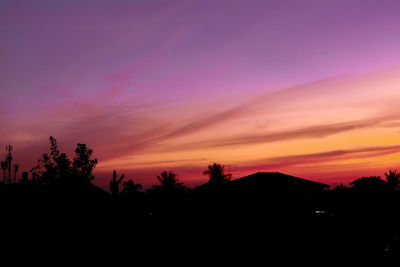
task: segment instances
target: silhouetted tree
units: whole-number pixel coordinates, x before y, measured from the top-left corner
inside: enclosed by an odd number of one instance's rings
[[[144,196],[145,196],[144,192],[141,192],[142,186],[141,184],[137,184],[131,179],[129,180],[124,182],[123,187],[122,195],[126,201],[127,200],[132,206],[131,207],[136,209],[138,208],[140,209],[139,205],[143,204]]]
[[[94,178],[93,174],[92,173],[93,170],[97,164],[97,159],[91,159],[91,156],[94,150],[86,148],[86,144],[82,144],[78,143],[75,152],[75,156],[73,160],[72,167],[72,173],[74,178],[83,183],[86,184],[90,183]]]
[[[373,176],[369,177],[363,177],[356,180],[350,183],[353,187],[351,187],[355,190],[363,192],[372,192],[383,191],[386,185],[385,181],[383,180],[378,176]]]
[[[117,174],[115,170],[113,172],[113,177],[111,181],[110,182],[110,190],[111,194],[115,197],[119,195],[119,185],[122,181],[124,178],[124,173],[118,180],[117,178]]]
[[[49,142],[50,140],[50,155],[46,153],[42,155],[42,157],[38,160],[38,164],[30,171],[37,173],[39,179],[46,184],[51,184],[62,183],[66,182],[71,175],[70,168],[71,163],[66,154],[59,151],[56,139],[50,135]]]
[[[177,174],[172,171],[163,171],[157,178],[160,184],[155,185],[151,188],[147,190],[147,196],[150,209],[154,216],[158,217],[169,218],[165,221],[173,220],[179,211],[183,203],[183,199],[187,192],[187,188],[176,178]]]
[[[231,177],[231,174],[225,174],[224,169],[225,166],[215,163],[213,165],[209,165],[207,170],[203,172],[203,175],[208,175],[209,177],[209,183],[212,184],[220,185],[230,181]]]
[[[55,138],[51,136],[50,138],[51,148],[51,157],[54,163],[55,173],[55,177],[51,177],[57,181],[55,182],[60,182],[65,183],[72,182],[70,181],[66,180],[71,178],[71,161],[70,161],[65,153],[61,153],[58,148],[57,142]]]
[[[400,173],[396,170],[389,170],[389,172],[387,173],[385,173],[387,184],[388,189],[391,190],[395,190],[399,188],[400,182]]]
[[[54,137],[50,136],[49,140],[50,142],[50,155],[46,153],[38,160],[38,165],[31,169],[31,173],[36,173],[38,179],[46,184],[87,184],[94,178],[92,172],[97,163],[97,159],[91,159],[92,150],[87,148],[85,144],[78,144],[75,153],[75,157],[73,163],[69,160],[66,154],[59,151],[57,142]]]
[[[180,181],[176,178],[177,174],[171,171],[163,171],[160,176],[157,176],[158,181],[159,179],[160,185],[153,186],[153,188],[167,190],[171,190],[182,189],[184,188],[183,183],[179,182]]]
[[[136,193],[141,189],[142,189],[142,185],[140,184],[135,184],[131,178],[129,181],[125,181],[124,183],[124,187],[123,192],[125,195],[132,195]]]

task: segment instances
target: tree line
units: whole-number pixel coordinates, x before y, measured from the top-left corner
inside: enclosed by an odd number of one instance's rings
[[[88,148],[85,144],[77,143],[75,150],[75,155],[71,161],[67,155],[59,150],[56,138],[51,135],[49,139],[50,145],[50,153],[45,153],[38,159],[37,164],[30,170],[33,182],[46,185],[60,185],[64,184],[77,185],[90,184],[94,178],[93,172],[98,162],[97,158],[92,158],[93,150]],[[385,180],[378,176],[362,177],[353,181],[347,186],[343,184],[337,184],[333,191],[345,191],[349,189],[359,191],[394,191],[400,189],[400,172],[397,170],[389,170],[385,175]],[[156,177],[159,184],[153,186],[146,191],[151,192],[160,191],[165,192],[186,192],[191,190],[177,178],[177,174],[171,170],[166,170]],[[113,196],[124,195],[130,195],[140,191],[143,188],[141,184],[137,184],[131,179],[125,181],[125,175],[118,176],[115,169],[109,183],[109,191]],[[230,181],[232,177],[231,174],[226,174],[223,165],[216,163],[208,166],[202,175],[207,175],[209,179],[207,184],[216,186],[224,184]],[[10,152],[1,163],[1,169],[3,172],[3,181],[6,181],[7,173],[10,179],[12,171],[12,157]],[[14,179],[15,179],[20,165],[14,164]],[[119,189],[122,184],[122,190]]]
[[[77,143],[74,156],[72,160],[68,158],[67,154],[60,151],[58,145],[56,138],[51,135],[49,139],[50,145],[50,151],[44,154],[38,159],[37,163],[30,171],[32,177],[32,181],[39,184],[48,185],[79,185],[90,184],[94,178],[93,172],[98,162],[97,158],[92,158],[93,150],[88,148],[85,144]],[[176,172],[170,170],[163,172],[156,177],[159,183],[158,185],[154,185],[149,191],[179,191],[183,192],[191,190],[178,180]],[[124,181],[125,175],[118,176],[115,169],[109,183],[109,191],[114,196],[125,194],[131,194],[142,189],[142,185],[136,183],[131,179]],[[214,163],[205,170],[203,174],[209,176],[209,184],[213,184],[217,185],[227,183],[231,178],[231,174],[226,174],[223,165]],[[6,172],[11,173],[11,162],[12,156],[8,154],[5,160],[1,162],[1,168],[3,172],[3,176],[6,177]],[[18,170],[18,163],[15,166],[15,177]],[[122,184],[122,190],[119,189]]]

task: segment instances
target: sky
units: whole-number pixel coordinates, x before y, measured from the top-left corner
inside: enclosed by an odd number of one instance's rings
[[[202,174],[209,164],[216,162],[225,165],[235,179],[259,171],[277,171],[328,184],[347,183],[362,176],[382,175],[390,169],[400,168],[400,34],[399,1],[379,0],[276,1],[236,0],[131,1],[115,0],[40,0],[34,1],[0,0],[0,146],[13,145],[14,162],[19,163],[21,171],[28,171],[49,148],[48,136],[57,137],[60,148],[72,157],[76,143],[87,143],[98,160],[94,183],[106,189],[114,169],[146,187],[157,183],[156,176],[165,170],[173,170],[186,185],[193,187],[209,180]]]

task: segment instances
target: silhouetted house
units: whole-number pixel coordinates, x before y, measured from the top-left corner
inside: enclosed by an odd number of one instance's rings
[[[222,186],[216,187],[211,184],[204,184],[196,189],[198,195],[211,207],[215,207],[222,212],[234,213],[238,216],[242,215],[247,216],[251,213],[255,214],[259,213],[261,217],[267,214],[274,214],[280,216],[312,215],[317,210],[324,209],[323,205],[324,189],[328,188],[328,185],[276,172],[260,172],[230,181]]]
[[[299,197],[312,198],[319,194],[323,190],[330,187],[328,185],[324,184],[300,178],[284,174],[277,172],[259,172],[237,179],[233,180],[228,183],[228,186],[234,188],[240,188],[240,190],[263,191],[268,192],[274,194],[280,194],[284,192],[291,197]]]
[[[241,178],[230,181],[227,185],[227,191],[237,195],[238,196],[243,195],[247,200],[251,199],[260,201],[264,200],[269,201],[271,205],[279,206],[283,205],[286,208],[294,208],[309,209],[316,208],[320,200],[325,189],[329,187],[328,185],[300,178],[276,172],[259,172],[242,178]]]
[[[324,209],[319,206],[321,198],[326,194],[325,189],[330,186],[277,172],[259,172],[238,179],[232,180],[222,185],[218,185],[207,183],[198,187],[193,191],[194,197],[195,209],[192,222],[198,229],[202,229],[196,238],[208,240],[217,237],[228,245],[232,245],[240,250],[246,249],[256,239],[260,240],[264,251],[297,251],[308,239],[317,240],[312,237],[323,235],[326,231],[313,230],[314,221],[322,219],[315,211]]]

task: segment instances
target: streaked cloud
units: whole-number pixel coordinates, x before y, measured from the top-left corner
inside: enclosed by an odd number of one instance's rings
[[[400,153],[400,145],[396,146],[369,147],[367,147],[356,149],[340,150],[336,150],[318,153],[307,154],[286,156],[271,158],[267,158],[259,161],[259,163],[257,166],[264,168],[271,169],[278,169],[281,167],[286,167],[295,165],[324,163],[341,159],[339,160],[359,159],[375,157],[392,154]],[[266,164],[259,164],[262,162]]]
[[[201,142],[186,144],[182,145],[182,149],[188,149],[210,147],[219,147],[239,145],[244,145],[264,143],[283,141],[296,139],[297,140],[302,139],[321,138],[340,133],[372,127],[383,126],[389,127],[392,126],[396,127],[398,125],[386,124],[400,119],[400,114],[396,114],[394,115],[384,116],[375,118],[356,121],[344,122],[331,124],[311,126],[303,128],[269,133],[261,134],[249,134],[237,136],[229,139],[223,138],[216,140],[212,140]]]

